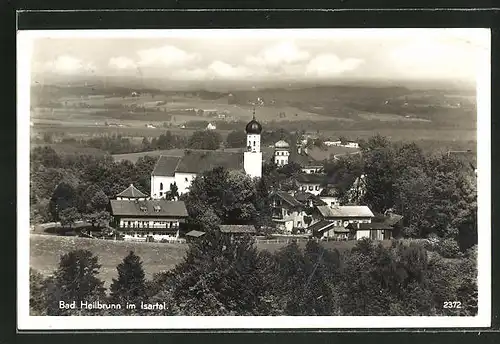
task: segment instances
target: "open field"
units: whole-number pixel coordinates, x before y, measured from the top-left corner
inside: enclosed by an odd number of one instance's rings
[[[100,278],[105,281],[106,288],[117,275],[116,267],[129,252],[133,251],[141,257],[147,278],[151,278],[156,273],[171,269],[182,261],[187,248],[187,244],[151,243],[104,240],[62,236],[30,234],[30,266],[45,275],[49,275],[58,267],[60,256],[72,250],[81,249],[89,250],[98,256],[101,265]],[[330,241],[320,243],[329,249],[337,249],[342,252],[355,246],[356,241]],[[271,239],[269,243],[265,240],[257,242],[257,248],[261,250],[267,250],[271,252],[275,252],[286,245],[286,240],[280,240],[279,244]],[[382,245],[390,246],[391,241],[385,240]],[[300,241],[298,245],[304,248],[306,241]]]

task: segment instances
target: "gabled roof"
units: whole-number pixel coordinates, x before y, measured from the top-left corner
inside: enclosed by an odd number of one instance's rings
[[[403,215],[393,214],[389,216],[386,216],[383,221],[383,223],[384,223],[392,227],[393,226],[400,222],[403,219]]]
[[[307,192],[297,192],[294,197],[298,201],[304,203],[310,200],[312,200],[314,205],[326,205],[326,203],[317,196],[311,193]]]
[[[223,167],[229,170],[243,170],[243,154],[239,153],[219,151],[210,151],[188,150],[181,159],[174,172],[195,173],[199,173],[210,170],[216,167]]]
[[[356,223],[358,224],[351,223],[346,227],[350,229],[361,230],[389,230],[394,229],[390,226],[385,223],[371,222],[373,223]]]
[[[132,198],[144,198],[148,196],[146,195],[139,190],[132,184],[130,184],[130,186],[120,193],[116,195],[117,197]]]
[[[181,157],[165,156],[160,156],[160,157],[155,165],[154,169],[152,173],[153,176],[174,176],[175,171],[177,166],[182,158]]]
[[[297,181],[301,183],[312,184],[320,184],[325,182],[326,180],[326,176],[322,174],[306,174],[302,173],[304,174],[299,174],[297,177]]]
[[[332,208],[328,206],[316,206],[321,215],[325,218],[337,218],[360,217],[367,217],[371,218],[375,216],[370,209],[366,206],[338,206]]]
[[[300,207],[304,205],[297,200],[293,196],[286,192],[282,191],[276,191],[272,193],[280,198],[290,205],[296,207]]]
[[[168,201],[164,199],[160,199],[156,200],[147,200],[143,201],[131,200],[110,200],[111,205],[112,215],[117,216],[162,217],[187,217],[188,215],[184,202],[180,201]]]
[[[256,231],[255,226],[251,225],[219,225],[219,228],[222,233],[229,233],[242,234],[246,233],[251,234],[256,233]]]
[[[305,153],[292,153],[290,157],[290,161],[298,164],[302,167],[323,167],[322,161],[318,161],[313,158],[307,154]]]

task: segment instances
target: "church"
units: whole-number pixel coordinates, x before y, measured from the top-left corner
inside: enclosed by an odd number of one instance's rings
[[[181,157],[161,156],[158,160],[151,175],[151,190],[150,194],[153,199],[162,199],[170,189],[170,184],[176,183],[180,195],[188,192],[192,181],[198,174],[220,166],[230,170],[242,170],[248,175],[253,178],[260,178],[262,174],[263,156],[261,150],[261,140],[262,126],[255,118],[255,110],[252,119],[246,126],[245,129],[247,137],[246,143],[247,143],[246,151],[242,154],[238,152],[212,151],[196,150],[186,150],[185,154]]]

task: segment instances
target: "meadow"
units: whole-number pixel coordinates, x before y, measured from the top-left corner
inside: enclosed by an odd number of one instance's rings
[[[88,250],[98,256],[101,265],[100,277],[108,287],[117,274],[116,267],[130,251],[134,251],[142,259],[146,277],[150,279],[156,273],[169,270],[182,261],[188,247],[186,243],[160,243],[120,241],[93,239],[69,236],[30,234],[30,267],[36,269],[45,276],[49,276],[58,266],[61,255],[73,250],[81,249]],[[260,250],[267,250],[271,252],[275,252],[287,244],[286,238],[278,240],[259,240],[255,246]],[[331,241],[320,243],[328,249],[337,249],[342,252],[355,246],[356,241]],[[301,239],[298,246],[305,247],[306,241]],[[389,239],[382,243],[387,247],[392,243]]]

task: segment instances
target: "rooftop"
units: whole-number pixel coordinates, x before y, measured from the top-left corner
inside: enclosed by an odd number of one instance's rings
[[[243,154],[239,153],[219,151],[208,151],[188,150],[181,159],[174,172],[195,173],[199,173],[210,170],[216,167],[223,167],[229,170],[243,170]]]
[[[197,238],[202,236],[205,235],[205,232],[197,231],[198,230],[193,230],[191,231],[187,233],[186,232],[186,236],[193,237]]]
[[[314,184],[320,184],[325,183],[327,179],[325,175],[321,174],[300,174],[297,176],[297,180],[299,183]]]
[[[155,165],[154,169],[152,173],[153,176],[174,176],[175,170],[180,161],[181,161],[182,157],[164,156],[162,154]]]
[[[358,217],[367,217],[372,218],[375,216],[370,209],[366,206],[338,206],[333,208],[326,206],[316,206],[321,215],[325,218],[335,218]]]
[[[252,234],[256,233],[256,231],[255,226],[251,225],[220,225],[219,228],[222,233],[247,234],[245,233]]]
[[[173,217],[180,218],[187,217],[188,215],[184,202],[180,201],[168,201],[164,199],[159,199],[157,200],[147,200],[143,201],[131,200],[110,200],[113,217],[114,216],[135,216],[144,217],[148,216],[161,217]]]

